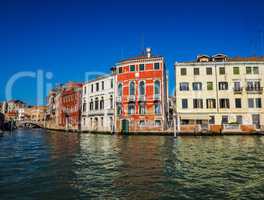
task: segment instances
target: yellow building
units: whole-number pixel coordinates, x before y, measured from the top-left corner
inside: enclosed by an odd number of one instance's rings
[[[183,132],[195,132],[210,131],[217,132],[221,131],[226,132],[238,132],[236,131],[248,132],[264,130],[264,96],[263,92],[264,78],[264,57],[256,57],[244,58],[238,57],[234,58],[230,58],[223,54],[218,54],[212,57],[205,55],[198,56],[196,60],[191,62],[175,62],[176,84],[176,110],[178,118],[178,128]]]

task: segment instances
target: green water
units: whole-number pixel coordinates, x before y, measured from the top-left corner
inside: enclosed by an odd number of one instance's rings
[[[0,199],[137,199],[260,199],[264,199],[264,137],[256,136],[192,137],[179,137],[175,139],[171,137],[147,136],[126,136],[94,135],[86,134],[46,132],[41,130],[19,130],[11,134],[7,132],[0,140]]]

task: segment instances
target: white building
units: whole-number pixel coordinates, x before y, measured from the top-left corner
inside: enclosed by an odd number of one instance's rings
[[[82,131],[86,131],[88,132],[93,131],[106,132],[110,132],[114,131],[114,98],[115,100],[114,93],[114,83],[115,83],[113,75],[107,75],[96,78],[95,80],[89,81],[83,85],[82,105],[82,112],[81,123]]]
[[[222,54],[218,54],[211,57],[206,55],[198,56],[196,61],[186,62],[180,62],[175,64],[176,80],[176,108],[181,127],[181,131],[186,132],[197,130],[205,128],[215,132],[225,129],[237,129],[237,131],[249,132],[264,129],[264,108],[263,110],[264,98],[263,90],[264,82],[264,57],[236,58],[230,58]]]

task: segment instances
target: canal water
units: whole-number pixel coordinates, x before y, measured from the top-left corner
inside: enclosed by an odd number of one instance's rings
[[[11,134],[7,132],[0,140],[0,199],[136,199],[140,200],[149,199],[257,199],[264,199],[264,137],[256,136],[190,137],[179,137],[175,139],[171,137],[149,136],[120,136],[49,132],[42,130],[17,130]]]

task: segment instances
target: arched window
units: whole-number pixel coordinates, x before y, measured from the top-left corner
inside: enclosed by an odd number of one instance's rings
[[[122,85],[120,82],[118,85],[118,96],[122,96],[122,88],[123,90]]]
[[[104,109],[104,98],[102,97],[100,101],[100,110]]]
[[[139,84],[139,95],[143,95],[141,96],[145,95],[145,82],[143,81],[142,80]]]
[[[113,109],[113,96],[111,94],[110,99],[110,108]]]
[[[135,82],[133,81],[131,82],[130,83],[130,88],[129,86],[130,90],[130,95],[135,95]]]
[[[92,111],[94,106],[93,101],[93,99],[91,99],[90,104],[90,110]]]
[[[156,95],[160,95],[160,81],[158,80],[157,79],[154,83],[154,94]]]
[[[86,100],[84,100],[83,107],[83,112],[86,112]]]
[[[98,97],[96,97],[95,102],[95,110],[98,110],[99,105],[99,101]]]

